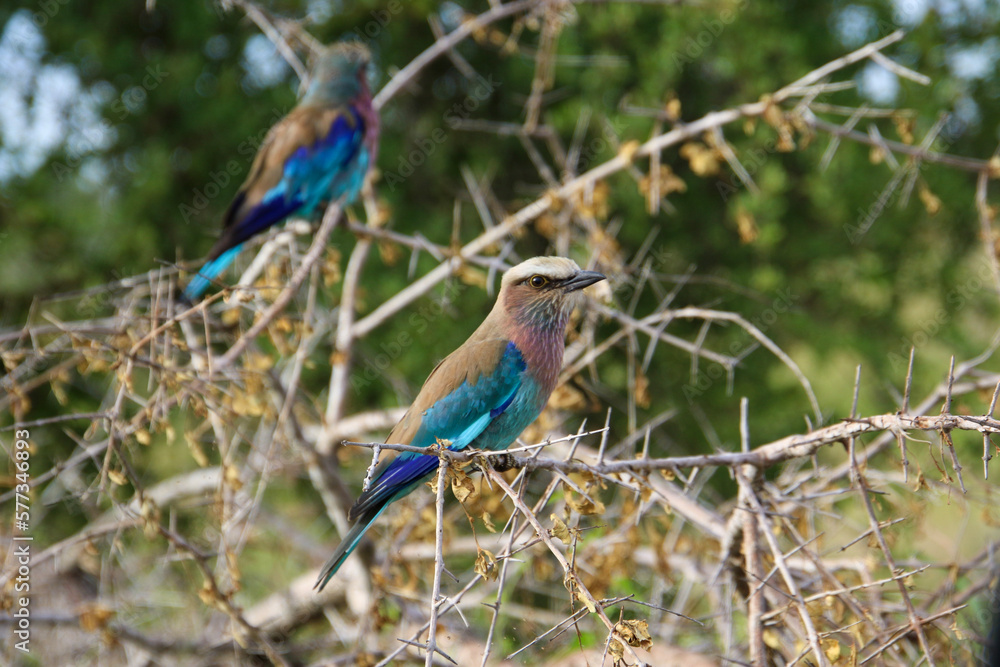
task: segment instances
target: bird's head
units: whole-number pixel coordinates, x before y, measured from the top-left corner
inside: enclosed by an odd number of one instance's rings
[[[311,73],[309,86],[302,102],[326,105],[339,105],[346,104],[368,89],[368,77],[371,61],[371,53],[367,46],[359,42],[347,41],[334,44],[325,48],[317,57]]]
[[[512,267],[503,276],[498,304],[518,323],[531,326],[565,326],[570,313],[577,303],[581,289],[607,278],[602,274],[594,271],[582,270],[573,260],[561,257],[535,257]]]

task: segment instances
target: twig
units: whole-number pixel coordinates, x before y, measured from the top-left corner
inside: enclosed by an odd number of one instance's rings
[[[586,472],[609,475],[625,472],[639,473],[663,470],[720,466],[733,468],[742,465],[751,465],[763,469],[791,459],[809,457],[821,447],[863,434],[875,432],[965,430],[987,433],[1000,433],[1000,421],[988,416],[958,415],[940,415],[930,416],[908,415],[902,416],[894,413],[847,420],[801,435],[792,435],[758,447],[748,452],[719,453],[633,460],[611,461],[596,464],[541,458],[512,457],[513,466],[527,470],[558,470],[564,473],[579,473]],[[476,450],[432,452],[420,447],[388,443],[379,445],[385,449],[443,456],[458,462],[466,462],[481,456],[488,456],[493,452],[481,452]],[[374,447],[376,443],[347,442],[352,445]]]
[[[216,374],[230,366],[283,309],[291,302],[298,290],[309,274],[312,267],[326,249],[327,240],[341,214],[340,204],[333,204],[327,208],[319,228],[307,253],[275,301],[223,356],[215,360],[212,373]]]
[[[444,564],[443,546],[444,532],[444,501],[448,460],[442,456],[439,460],[437,480],[436,522],[435,535],[435,557],[434,576],[432,588],[428,636],[425,666],[432,667],[434,653],[439,651],[436,641],[436,635],[441,586],[441,577]]]

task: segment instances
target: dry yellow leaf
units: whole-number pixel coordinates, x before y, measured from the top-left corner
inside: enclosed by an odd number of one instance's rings
[[[671,92],[670,97],[666,103],[664,109],[667,119],[674,122],[680,119],[681,115],[681,102],[675,93]]]
[[[109,470],[108,475],[112,482],[117,485],[120,486],[127,484],[127,479],[125,475],[120,471],[116,470]]]
[[[988,163],[989,173],[990,177],[995,179],[1000,177],[1000,156],[993,155]]]
[[[53,379],[49,386],[58,403],[63,406],[67,405],[69,401],[69,398],[65,388],[67,384]]]
[[[599,515],[604,513],[606,509],[605,505],[600,500],[593,500],[587,497],[582,497],[578,500],[573,492],[568,492],[566,498],[567,505],[576,512],[581,515]]]
[[[611,641],[608,647],[608,653],[611,657],[613,667],[624,667],[626,664],[624,660],[624,647],[622,643],[616,639]]]
[[[675,192],[686,192],[686,183],[680,178],[674,174],[671,168],[667,165],[660,165],[658,176],[659,196],[663,197]],[[639,182],[639,188],[641,193],[645,196],[649,196],[651,190],[652,180],[650,176],[646,174]]]
[[[325,288],[341,282],[343,276],[340,264],[341,258],[340,252],[335,248],[331,246],[329,250],[325,253],[320,269]]]
[[[827,658],[832,662],[837,661],[841,655],[841,644],[835,639],[827,639],[822,642],[823,650]]]
[[[244,360],[244,368],[248,370],[262,372],[270,370],[274,364],[274,359],[268,355],[260,353],[246,353]],[[287,318],[283,321],[287,322]]]
[[[796,149],[796,145],[793,139],[792,134],[788,126],[779,128],[779,137],[775,147],[778,152],[791,152]]]
[[[585,188],[573,194],[573,204],[581,214],[599,220],[606,220],[610,211],[609,205],[610,187],[605,181],[596,181],[589,190]]]
[[[543,197],[546,201],[547,208],[554,213],[558,213],[562,209],[564,202],[556,190],[550,190],[545,193]]]
[[[652,490],[647,484],[643,484],[640,488],[640,495],[641,501],[645,503],[650,501],[652,494]],[[668,509],[670,507],[667,505]]]
[[[223,475],[224,483],[229,486],[232,490],[237,491],[241,489],[243,484],[240,478],[239,472],[235,466],[231,465],[225,465],[224,468]]]
[[[506,34],[498,30],[491,30],[489,37],[491,43],[495,46],[501,46],[506,42],[508,38]]]
[[[402,256],[402,252],[399,246],[394,243],[391,243],[387,241],[380,241],[378,244],[378,248],[380,256],[386,265],[393,266],[399,261]]]
[[[929,190],[925,183],[921,183],[918,193],[920,199],[929,214],[933,216],[941,210],[942,206],[941,200]]]
[[[209,464],[209,460],[193,432],[185,432],[185,439],[193,457],[200,467],[207,467]]]
[[[497,561],[493,553],[480,547],[474,567],[474,571],[488,581],[493,581],[498,578],[499,570]]]
[[[895,128],[903,143],[911,145],[914,141],[913,131],[917,120],[913,117],[907,118],[900,114],[893,114],[892,118]]]
[[[649,379],[641,370],[637,370],[635,384],[635,398],[637,405],[645,409],[649,407],[651,402],[651,398],[649,390]]]
[[[221,315],[221,320],[224,326],[229,327],[233,327],[238,324],[240,317],[240,310],[237,308],[231,308],[224,311]]]
[[[741,243],[746,244],[751,243],[757,239],[759,235],[759,231],[754,216],[742,207],[739,207],[736,212],[736,219],[737,229]]]
[[[552,535],[563,542],[566,545],[570,545],[572,540],[570,531],[564,521],[554,513],[549,516],[553,523],[553,527],[551,530]]]
[[[232,410],[238,415],[256,417],[264,414],[265,406],[261,397],[261,394],[250,388],[250,382],[248,382],[248,392],[235,391],[227,402]]]
[[[555,389],[550,397],[548,405],[557,409],[565,409],[579,411],[585,409],[587,405],[586,399],[583,393],[567,384],[562,384]]]
[[[458,270],[458,277],[463,283],[483,289],[486,289],[488,276],[487,272],[472,266],[465,264]]]
[[[392,218],[392,207],[385,199],[379,199],[376,204],[375,214],[373,218],[369,220],[370,226],[377,228],[385,227]]]
[[[198,592],[199,599],[207,606],[214,607],[218,606],[218,597],[214,589],[206,579]]]
[[[464,504],[468,501],[475,501],[478,497],[478,493],[473,482],[464,471],[460,469],[452,470],[452,475],[451,484],[453,493],[460,503]]]
[[[615,631],[629,646],[641,648],[647,650],[651,648],[653,644],[651,637],[648,630],[648,622],[644,620],[625,620],[617,623],[614,628]]]
[[[143,531],[146,538],[151,539],[155,538],[159,533],[160,510],[153,501],[148,498],[144,498],[141,504],[140,512],[143,522]]]
[[[574,593],[574,597],[578,600],[587,608],[590,613],[596,613],[597,610],[595,604],[591,601],[590,596],[586,595],[578,586]]]
[[[636,153],[642,144],[636,140],[629,140],[623,144],[619,150],[618,155],[630,163],[631,163]]]
[[[717,174],[719,171],[719,158],[715,150],[711,149],[700,142],[688,142],[681,147],[679,152],[681,156],[687,159],[692,170],[695,174],[702,177]]]
[[[104,628],[115,615],[114,610],[99,604],[86,604],[81,610],[79,616],[79,624],[84,631],[91,632]]]
[[[764,121],[773,127],[777,128],[784,124],[784,115],[780,107],[774,103],[770,95],[763,95],[759,100],[766,105],[762,116]]]
[[[239,590],[241,588],[240,584],[241,580],[241,571],[239,567],[237,554],[227,549],[225,554],[226,556],[227,571],[230,577],[235,590]]]
[[[4,352],[0,352],[0,360],[9,371],[14,370],[21,362],[26,357],[26,353],[22,352],[2,351]],[[76,348],[76,341],[74,338],[73,343],[73,347]]]
[[[545,213],[537,218],[534,223],[535,230],[544,237],[550,240],[555,239],[559,230],[558,218],[550,213]]]

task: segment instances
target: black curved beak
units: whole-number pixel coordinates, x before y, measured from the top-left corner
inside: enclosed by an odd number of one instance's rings
[[[598,272],[585,270],[579,272],[569,279],[562,283],[561,287],[567,292],[571,292],[580,290],[595,283],[606,279],[606,276]]]

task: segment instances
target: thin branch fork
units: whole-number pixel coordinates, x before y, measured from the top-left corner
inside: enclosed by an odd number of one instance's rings
[[[596,614],[608,629],[610,636],[618,640],[633,659],[639,662],[639,658],[627,641],[620,637],[617,631],[616,626],[608,617],[601,602],[595,599],[576,572],[575,567],[568,562],[558,547],[554,543],[549,531],[542,526],[532,510],[526,506],[518,494],[507,483],[501,474],[489,467],[483,472],[511,499],[542,541],[559,563],[565,575],[563,582],[575,589],[571,595],[580,598],[591,612]]]
[[[428,292],[437,284],[458,272],[465,261],[526,225],[533,220],[601,180],[630,167],[637,158],[649,157],[683,141],[745,118],[762,116],[773,106],[793,96],[802,94],[803,90],[831,72],[864,59],[880,49],[903,38],[903,33],[899,31],[883,39],[863,47],[808,74],[764,100],[721,111],[711,112],[701,118],[654,137],[635,148],[620,151],[618,155],[569,181],[519,210],[462,247],[442,263],[383,303],[365,317],[356,322],[353,331],[358,338],[369,333],[394,314]],[[376,95],[375,106],[379,107],[430,61],[444,53],[478,26],[524,10],[532,3],[512,2],[498,7],[467,22],[438,41],[401,71]],[[985,160],[960,166],[977,172],[990,168]],[[923,158],[932,162],[938,154],[928,153]]]

